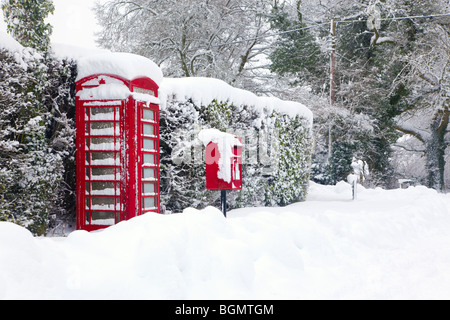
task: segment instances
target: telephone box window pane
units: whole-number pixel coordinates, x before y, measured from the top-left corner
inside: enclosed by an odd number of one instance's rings
[[[107,212],[97,211],[93,211],[92,214],[92,219],[91,224],[94,225],[105,225],[110,226],[115,224],[115,212]]]
[[[115,153],[116,152],[93,152],[91,157],[91,165],[103,165],[107,166],[116,164]]]
[[[143,110],[142,119],[147,120],[154,121],[155,119],[155,114],[153,110],[145,109],[141,109]]]
[[[155,156],[152,154],[144,154],[144,164],[147,165],[154,165],[155,163]]]
[[[155,141],[151,139],[143,139],[143,149],[146,150],[154,150],[156,149],[155,145]]]
[[[115,180],[115,176],[116,170],[114,167],[95,167],[91,168],[91,170],[92,175],[91,176],[91,180]]]
[[[155,207],[155,198],[153,197],[146,197],[148,198],[144,198],[144,209],[154,209]]]
[[[155,194],[156,192],[155,184],[153,183],[144,183],[144,194]]]
[[[144,168],[143,171],[144,171],[143,175],[144,179],[155,179],[155,169],[149,168]]]
[[[111,120],[115,120],[115,108],[113,107],[91,107],[91,113],[90,120],[92,121]]]
[[[144,135],[149,136],[155,136],[155,126],[153,125],[147,124],[143,124],[143,126],[142,130]]]
[[[92,197],[91,200],[91,209],[94,210],[115,210],[115,198],[113,197]]]
[[[105,150],[120,150],[120,146],[119,142],[115,143],[115,139],[114,137],[108,138],[103,138],[94,137],[96,138],[91,138],[91,144],[90,149],[93,150],[100,150],[98,151]]]
[[[152,90],[136,87],[134,87],[133,90],[133,92],[145,94],[153,96],[155,96],[155,92]]]
[[[91,135],[104,136],[110,136],[119,135],[120,133],[119,125],[114,123],[115,122],[95,122],[91,123]]]
[[[91,184],[92,190],[91,188],[91,193],[97,195],[114,195],[115,193],[115,183],[113,182],[92,182]]]

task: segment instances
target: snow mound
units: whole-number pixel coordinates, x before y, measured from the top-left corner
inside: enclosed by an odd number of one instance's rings
[[[359,186],[358,201],[351,201],[351,185],[342,182],[335,186],[323,186],[311,183],[310,194],[307,201],[282,208],[247,208],[230,211],[226,220],[218,209],[210,207],[203,210],[187,209],[182,213],[168,216],[148,214],[98,232],[74,231],[66,238],[35,238],[26,230],[10,223],[0,223],[0,299],[247,299],[449,299],[450,239],[450,196],[422,187],[388,191],[380,189],[370,190]]]
[[[105,49],[91,48],[86,48],[78,46],[66,44],[56,43],[51,43],[51,50],[54,55],[60,59],[71,59],[77,61],[82,58],[93,55],[98,54],[102,54],[111,53],[111,51]]]
[[[212,78],[194,77],[188,78],[164,78],[160,90],[160,94],[164,105],[164,101],[171,100],[184,100],[191,99],[196,105],[208,105],[214,100],[224,102],[228,102],[235,105],[245,105],[254,106],[260,110],[267,109],[270,111],[274,110],[293,117],[299,115],[305,118],[312,124],[313,120],[313,114],[305,105],[296,102],[284,101],[275,97],[260,97],[248,91],[233,87],[221,80]]]
[[[13,56],[16,61],[23,69],[27,69],[28,66],[27,61],[33,58],[33,57],[37,58],[41,58],[41,56],[38,52],[33,49],[24,47],[18,42],[10,35],[0,30],[0,48],[9,51]]]
[[[5,49],[12,52],[21,52],[24,48],[20,43],[15,40],[12,36],[2,31],[0,31],[0,49]]]
[[[142,77],[147,77],[151,79],[159,86],[161,83],[163,78],[163,74],[160,68],[152,61],[142,56],[128,53],[102,53],[89,56],[85,56],[78,59],[78,75],[76,81],[80,80],[88,76],[96,74],[111,74],[123,77],[128,80],[133,80]]]

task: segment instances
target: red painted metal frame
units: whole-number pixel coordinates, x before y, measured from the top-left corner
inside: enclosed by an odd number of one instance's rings
[[[111,225],[98,225],[92,224],[92,212],[98,212],[114,214],[114,224],[148,212],[160,212],[160,178],[159,165],[160,161],[159,150],[159,105],[134,100],[132,93],[127,99],[123,100],[116,99],[112,100],[82,100],[76,97],[77,151],[76,157],[77,167],[77,229],[90,231],[107,228]],[[114,75],[106,75],[101,74],[87,77],[77,82],[77,92],[104,84],[101,79],[110,78],[122,81],[133,92],[138,88],[153,91],[155,97],[158,97],[158,86],[150,78],[141,78],[130,81]],[[91,120],[91,110],[93,108],[114,108],[114,120]],[[94,138],[101,139],[114,139],[114,145],[113,150],[92,150],[92,142]],[[92,162],[92,154],[103,153],[114,153],[114,164],[96,164]],[[144,168],[153,169],[155,178],[150,180],[154,187],[154,192],[150,195],[144,195],[144,184],[150,181],[144,179],[143,172]],[[113,123],[113,134],[93,134],[92,123]],[[110,168],[114,170],[114,179],[93,179],[92,169]],[[114,194],[94,194],[92,189],[93,183],[114,184]],[[114,198],[114,207],[110,210],[101,209],[97,210],[93,206],[93,199]],[[148,139],[154,142],[154,150],[146,151],[142,149],[142,139]],[[142,163],[145,154],[154,154],[155,162],[151,167]],[[154,111],[154,121],[142,120],[143,109]],[[142,132],[143,124],[151,124],[154,131],[152,137],[148,137]],[[155,198],[155,204],[151,211],[144,207],[144,198]],[[117,174],[120,170],[120,180]],[[116,132],[119,126],[120,133]],[[113,103],[117,102],[117,107]]]
[[[159,109],[157,105],[153,104],[147,104],[143,102],[136,102],[136,109],[139,113],[138,120],[138,128],[142,129],[138,131],[138,153],[137,169],[138,193],[141,197],[137,206],[139,215],[149,212],[160,212],[160,169],[159,171],[160,156],[159,152],[160,148],[159,123]],[[146,199],[153,199],[154,205],[150,207],[145,206]],[[145,169],[153,171],[153,177],[145,177]],[[152,119],[145,119],[145,114],[153,114]],[[153,163],[146,163],[145,158],[153,158]],[[152,185],[152,192],[146,192],[146,186],[149,186]],[[152,148],[148,149],[145,143],[151,141]],[[152,130],[151,133],[147,133],[144,129],[145,126]]]
[[[208,190],[242,190],[242,146],[235,146],[233,150],[233,156],[230,160],[230,164],[232,172],[232,178],[230,183],[218,178],[219,165],[218,162],[220,158],[219,149],[216,143],[211,142],[206,148],[206,186]],[[243,139],[237,138],[241,141]]]
[[[94,230],[105,227],[91,224],[92,212],[113,213],[115,222],[123,220],[119,206],[120,206],[122,194],[117,191],[121,189],[122,181],[118,179],[122,162],[120,148],[117,150],[116,146],[122,139],[121,135],[123,130],[119,129],[119,134],[116,127],[120,126],[120,119],[123,119],[123,113],[125,101],[117,100],[105,101],[100,101],[106,105],[89,106],[93,101],[87,101],[79,102],[79,108],[77,114],[77,120],[83,122],[83,126],[77,126],[77,214],[77,226],[89,225],[88,230]],[[114,115],[113,119],[103,120],[91,120],[91,108],[114,108]],[[113,209],[93,209],[93,199],[100,199],[113,198],[114,205]],[[108,184],[113,184],[114,194],[94,194],[92,186],[99,183]],[[114,153],[113,163],[103,164],[93,163],[93,154]],[[101,150],[92,148],[93,143],[93,139],[113,139],[113,148]],[[113,134],[93,134],[93,124],[109,124],[113,124]],[[92,171],[96,169],[113,169],[114,173],[112,178],[106,178],[94,179]],[[85,119],[86,111],[89,111],[87,120]]]

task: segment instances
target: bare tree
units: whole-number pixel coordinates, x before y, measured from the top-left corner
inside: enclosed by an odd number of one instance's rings
[[[260,72],[264,67],[263,53],[270,48],[265,41],[259,37],[267,34],[269,27],[265,21],[264,14],[271,2],[270,0],[210,0],[206,1],[184,0],[136,0],[132,1],[112,0],[96,7],[97,16],[103,29],[98,35],[98,44],[114,51],[125,51],[140,54],[153,60],[163,68],[166,76],[173,77],[181,77],[202,76],[218,78],[245,89],[252,89],[252,80],[265,75]]]
[[[448,146],[448,129],[450,118],[450,22],[440,18],[439,23],[430,24],[420,39],[418,47],[409,57],[409,64],[411,71],[408,75],[406,80],[411,86],[412,93],[409,98],[410,108],[406,108],[398,118],[396,128],[403,133],[411,135],[423,144],[426,157],[426,166],[429,186],[441,191],[445,190],[444,176],[445,164],[445,152]]]

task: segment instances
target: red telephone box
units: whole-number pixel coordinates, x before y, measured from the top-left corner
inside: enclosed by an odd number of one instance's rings
[[[160,175],[159,170],[160,156],[158,86],[153,80],[147,77],[141,77],[134,79],[126,79],[120,76],[108,74],[95,74],[83,78],[76,82],[77,95],[76,97],[77,155],[77,229],[90,231],[105,228],[148,212],[160,212]]]
[[[242,190],[242,147],[241,138],[235,137],[239,143],[231,144],[224,142],[224,146],[222,142],[210,142],[206,147],[206,187],[210,190]],[[223,150],[226,148],[230,148],[230,150]],[[218,145],[222,143],[222,147]]]

